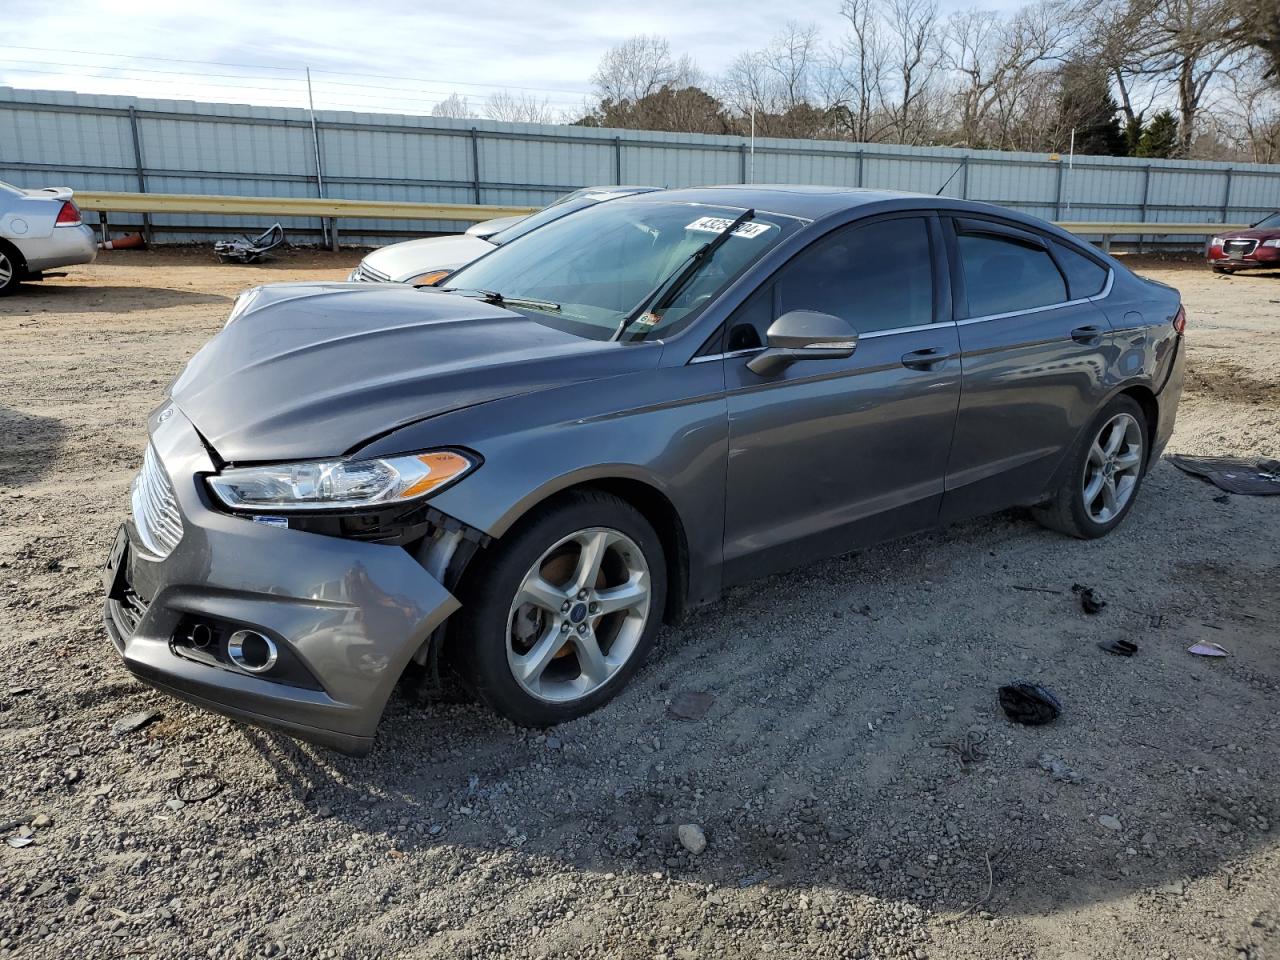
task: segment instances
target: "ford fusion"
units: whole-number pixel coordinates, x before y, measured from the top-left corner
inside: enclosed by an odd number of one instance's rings
[[[727,584],[984,512],[1025,504],[1048,527],[1082,539],[1108,534],[1132,511],[1145,472],[1170,436],[1183,380],[1185,317],[1177,295],[1044,222],[986,204],[886,192],[798,187],[723,187],[655,192],[596,205],[498,248],[429,289],[392,284],[282,284],[256,288],[239,297],[224,328],[193,357],[148,421],[150,437],[132,493],[132,515],[119,531],[105,568],[106,627],[127,668],[150,684],[199,705],[351,752],[367,751],[392,688],[412,663],[451,662],[480,699],[520,725],[547,726],[593,711],[618,693],[645,660],[661,623],[717,598]]]

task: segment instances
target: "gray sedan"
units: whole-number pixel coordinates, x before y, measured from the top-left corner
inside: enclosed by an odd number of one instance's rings
[[[1045,525],[1077,538],[1105,536],[1131,513],[1145,474],[1170,436],[1183,381],[1185,316],[1176,290],[1150,281],[1049,224],[999,207],[945,198],[834,188],[729,187],[664,191],[599,204],[504,246],[453,275],[443,290],[387,284],[297,284],[261,287],[241,297],[223,330],[193,358],[154,413],[132,508],[106,564],[106,627],[127,668],[151,684],[214,710],[354,752],[368,749],[391,689],[412,664],[451,663],[481,699],[519,724],[551,725],[598,708],[620,691],[651,649],[660,623],[718,598],[725,585],[984,512],[1025,504]]]
[[[62,187],[24,190],[0,181],[0,296],[14,292],[22,280],[39,280],[43,271],[69,265],[89,263],[96,258],[97,247],[92,230],[83,223],[70,188]]]

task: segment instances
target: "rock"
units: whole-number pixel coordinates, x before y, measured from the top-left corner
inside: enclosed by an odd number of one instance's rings
[[[1046,753],[1041,753],[1037,759],[1038,766],[1043,770],[1050,773],[1053,779],[1063,782],[1077,784],[1084,780],[1083,775],[1069,767],[1061,759]]]
[[[716,698],[708,692],[702,691],[687,691],[679,694],[673,698],[668,708],[668,714],[675,718],[685,720],[697,720],[702,718],[714,703]]]
[[[702,828],[694,824],[682,824],[677,829],[677,836],[682,846],[695,856],[703,853],[707,846],[707,839]]]
[[[559,750],[562,746],[562,742],[560,738],[553,736],[547,736],[545,743],[546,747],[551,750]]]
[[[161,713],[156,710],[146,710],[124,716],[111,725],[111,734],[116,737],[120,737],[136,731],[148,725],[161,717]]]
[[[186,805],[185,801],[175,798],[166,799],[165,805],[173,812],[178,812],[184,809]]]
[[[49,827],[52,823],[51,818],[46,814],[41,813],[32,818],[30,825],[37,829],[43,829]]]
[[[320,818],[325,819],[331,817],[333,813],[332,809],[327,805],[319,805],[316,810],[316,815]]]
[[[1103,815],[1098,817],[1097,823],[1106,829],[1113,831],[1119,831],[1123,829],[1122,821],[1111,815]]]

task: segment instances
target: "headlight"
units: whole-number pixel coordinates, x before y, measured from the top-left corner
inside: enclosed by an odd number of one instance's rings
[[[1280,238],[1275,238],[1273,239],[1269,239],[1264,241],[1261,245],[1265,247],[1280,247]]]
[[[445,269],[431,271],[406,279],[405,283],[412,286],[432,286],[449,276],[452,271]]]
[[[207,482],[218,499],[229,507],[239,509],[268,509],[273,511],[346,509],[392,504],[415,500],[437,492],[474,469],[478,460],[450,449],[380,459],[317,461],[228,469],[209,477]]]
[[[225,326],[229,325],[236,320],[251,307],[260,294],[262,287],[258,286],[244,291],[237,296],[227,320]]]

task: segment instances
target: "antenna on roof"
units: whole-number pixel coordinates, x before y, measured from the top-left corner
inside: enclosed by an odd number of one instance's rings
[[[954,178],[964,167],[966,158],[961,160],[961,162],[937,191],[936,191],[935,196],[941,195],[942,193]]]

